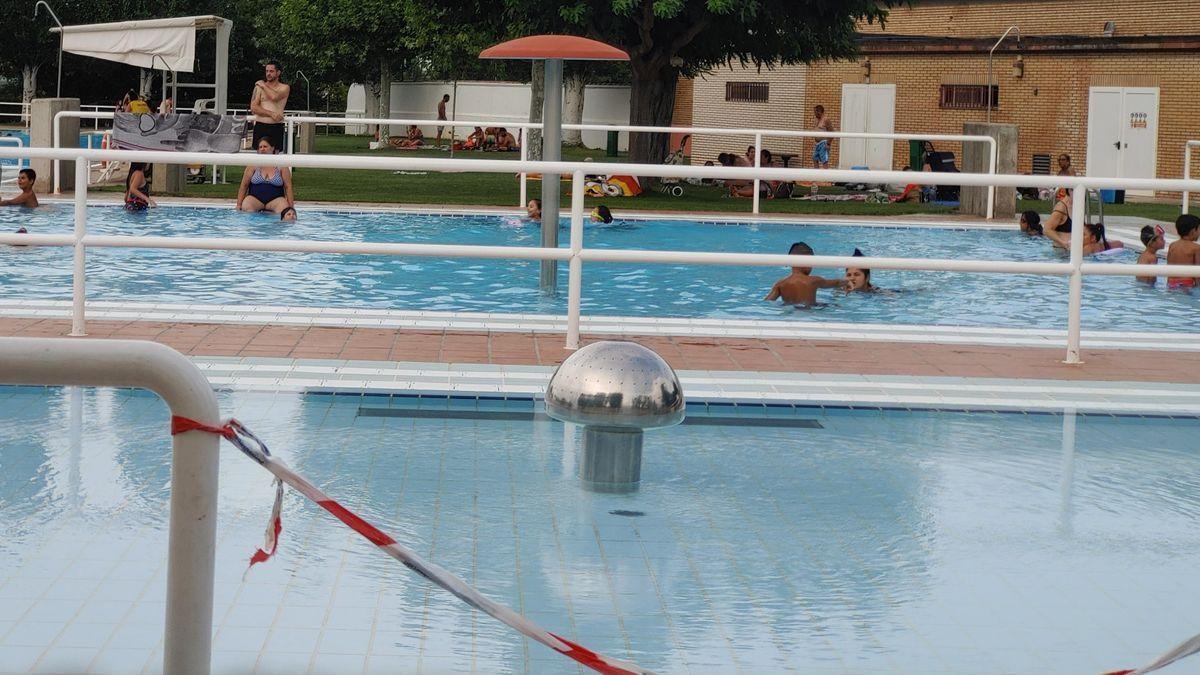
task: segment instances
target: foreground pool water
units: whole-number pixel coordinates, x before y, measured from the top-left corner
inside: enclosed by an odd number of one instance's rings
[[[1195,451],[1198,420],[1077,416],[1074,446],[1064,447],[1064,416],[1054,415],[689,406],[690,414],[724,417],[719,425],[687,425],[647,435],[642,490],[629,496],[584,492],[576,479],[576,452],[561,424],[534,418],[532,403],[225,392],[220,405],[259,433],[275,454],[406,544],[534,620],[585,645],[663,673],[1092,673],[1140,665],[1194,632],[1199,590],[1193,581],[1200,548],[1200,460]],[[166,408],[157,398],[129,390],[0,389],[0,672],[157,672],[161,658],[169,462]],[[567,659],[520,637],[409,572],[294,493],[286,497],[279,557],[243,575],[249,555],[260,545],[272,494],[269,475],[228,446],[222,448],[214,650],[214,673],[579,672]]]
[[[560,265],[560,296],[547,298],[538,289],[538,262],[224,252],[114,249],[89,252],[89,300],[386,308],[390,309],[565,314],[568,267]],[[1066,329],[1067,291],[1065,277],[878,271],[872,279],[887,292],[869,295],[822,291],[818,308],[798,309],[761,301],[775,280],[787,274],[787,269],[686,265],[589,263],[584,267],[583,313],[593,315],[732,318],[792,321],[859,322]],[[674,221],[633,221],[588,227],[584,241],[588,247],[785,253],[793,241],[806,241],[820,254],[849,255],[856,247],[873,256],[1035,261],[1065,260],[1046,240],[1034,240],[1010,230],[769,224],[722,224]],[[283,238],[351,241],[538,246],[540,237],[538,224],[500,215],[471,217],[306,211],[298,223],[285,224],[267,216],[240,214],[228,209],[164,208],[134,215],[114,207],[92,207],[89,212],[90,232],[101,234]],[[1155,331],[1193,331],[1200,294],[1148,288],[1127,277],[1087,279],[1084,290],[1083,324],[1092,329]],[[0,252],[0,298],[69,299],[71,250],[8,248]],[[73,220],[69,206],[55,205],[29,213],[11,209],[0,212],[0,230],[24,225],[32,232],[70,232]],[[1133,263],[1137,256],[1131,252],[1103,260],[1113,264]],[[842,270],[819,270],[815,273],[840,278]],[[569,235],[564,227],[559,242],[565,246]]]

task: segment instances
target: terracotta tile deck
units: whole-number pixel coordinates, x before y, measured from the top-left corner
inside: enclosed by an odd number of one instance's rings
[[[1064,350],[911,343],[857,342],[647,336],[634,339],[659,352],[672,366],[680,370],[763,371],[856,374],[1194,383],[1200,380],[1200,353],[1123,350],[1085,350],[1085,364],[1070,366],[1061,362]],[[564,336],[555,334],[416,331],[382,329],[213,324],[178,324],[138,321],[89,321],[89,339],[119,338],[156,340],[189,355],[505,364],[556,365],[571,353],[564,349]],[[69,320],[0,318],[0,336],[59,337],[69,334]]]

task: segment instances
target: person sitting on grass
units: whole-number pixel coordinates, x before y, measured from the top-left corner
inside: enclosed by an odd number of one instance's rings
[[[770,301],[782,299],[784,303],[794,305],[806,305],[810,306],[816,303],[816,294],[818,289],[825,288],[835,288],[843,285],[843,281],[828,279],[811,275],[812,267],[793,266],[790,275],[776,282],[763,300]],[[790,248],[788,254],[792,256],[814,255],[812,248],[803,242],[795,242]]]
[[[527,205],[527,217],[531,220],[540,220],[542,215],[541,209],[542,207],[542,201],[539,199],[531,199]]]
[[[476,126],[473,131],[464,142],[463,149],[468,150],[482,149],[484,142],[484,130],[480,127]]]
[[[239,211],[255,213],[266,211],[282,215],[285,210],[290,207],[294,209],[294,197],[291,173],[287,167],[262,167],[246,166],[239,186],[236,206]],[[257,150],[259,154],[268,155],[274,154],[275,150],[268,136],[263,136],[259,141]]]
[[[407,150],[416,149],[424,145],[423,134],[421,130],[415,125],[409,125],[406,137],[402,139],[394,138],[389,138],[389,143],[396,149],[400,149]]]
[[[600,222],[606,224],[611,224],[614,220],[610,210],[606,205],[599,205],[591,212],[590,217],[593,222]]]
[[[1021,232],[1030,236],[1044,236],[1040,215],[1034,211],[1030,210],[1022,213],[1019,220],[1019,228]]]
[[[34,189],[34,185],[36,181],[36,173],[33,169],[25,168],[18,171],[17,185],[20,190],[20,194],[10,199],[6,199],[0,200],[0,206],[19,206],[29,208],[34,208],[40,206]]]
[[[1196,244],[1200,236],[1200,218],[1191,214],[1185,214],[1178,217],[1176,221],[1176,228],[1180,239],[1172,243],[1167,250],[1167,265],[1200,265],[1200,244]],[[1189,289],[1197,287],[1200,277],[1168,277],[1168,289]]]
[[[519,149],[515,137],[503,127],[498,129],[496,136],[495,149],[498,151],[514,151]]]
[[[753,197],[753,182],[742,179],[726,179],[725,184],[729,189],[729,196],[748,197]],[[745,156],[731,153],[720,153],[717,158],[719,163],[723,166],[732,167],[753,167],[752,161]]]
[[[157,207],[157,203],[149,196],[149,179],[151,175],[151,167],[149,163],[139,162],[132,162],[125,183],[125,195],[124,204],[126,209],[130,211],[143,211],[151,207]]]
[[[854,292],[873,292],[879,289],[871,284],[871,270],[866,268],[857,268],[851,267],[846,269],[844,281],[844,289],[847,293]],[[855,248],[851,257],[866,257],[859,248]]]
[[[1142,265],[1156,265],[1158,261],[1158,253],[1165,245],[1165,230],[1159,225],[1148,225],[1141,228],[1140,238],[1145,248],[1138,257],[1137,264]],[[1150,276],[1137,276],[1136,281],[1152,285],[1156,285],[1157,276]]]

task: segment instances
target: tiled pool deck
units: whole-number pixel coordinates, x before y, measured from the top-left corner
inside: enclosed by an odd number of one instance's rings
[[[1062,348],[908,342],[815,340],[649,335],[628,337],[657,351],[677,370],[825,373],[834,374],[970,377],[1118,382],[1195,383],[1200,369],[1200,352],[1166,352],[1147,349],[1084,349],[1084,364],[1066,365]],[[569,355],[563,334],[543,332],[479,332],[243,324],[171,323],[142,321],[89,321],[89,338],[153,339],[193,357],[247,357],[398,362],[555,366]],[[61,337],[70,334],[69,320],[0,317],[0,336]],[[584,335],[584,343],[608,337]]]

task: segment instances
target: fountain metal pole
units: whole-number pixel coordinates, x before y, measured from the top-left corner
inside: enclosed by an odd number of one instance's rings
[[[555,163],[561,159],[561,144],[563,59],[547,58],[544,66],[545,74],[542,125],[542,160]],[[561,190],[559,174],[543,173],[542,184],[541,247],[554,248],[558,246],[559,200]],[[540,289],[545,294],[555,294],[557,286],[557,260],[542,260],[540,267]]]

